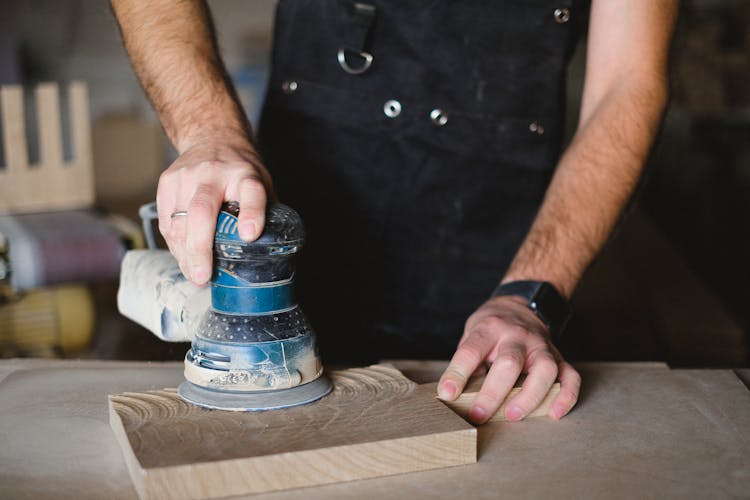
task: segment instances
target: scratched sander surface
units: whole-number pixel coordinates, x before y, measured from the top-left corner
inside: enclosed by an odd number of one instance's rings
[[[411,474],[274,493],[253,498],[327,498],[382,497],[403,498],[442,497],[491,498],[506,497],[603,498],[747,498],[750,487],[750,392],[732,370],[670,370],[656,366],[628,366],[599,364],[581,367],[584,383],[581,401],[572,414],[558,422],[540,418],[518,423],[493,423],[479,428],[479,460],[476,464]],[[0,360],[0,498],[136,498],[119,447],[109,426],[107,396],[126,391],[139,391],[174,387],[182,381],[182,363],[76,362],[28,360]]]

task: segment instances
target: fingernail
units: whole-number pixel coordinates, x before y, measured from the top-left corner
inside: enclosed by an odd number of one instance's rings
[[[443,400],[453,400],[457,391],[457,386],[454,381],[447,380],[441,384],[438,388],[438,397]]]
[[[200,284],[204,283],[208,281],[209,275],[208,271],[204,268],[200,266],[193,266],[191,276],[193,282]]]
[[[521,419],[523,415],[523,413],[522,409],[516,406],[511,406],[506,412],[506,418],[511,421],[516,421]]]
[[[478,406],[472,406],[470,410],[469,415],[471,420],[477,423],[483,423],[486,419],[487,415],[487,411],[483,408]]]
[[[257,227],[255,223],[251,221],[247,221],[242,225],[241,236],[244,239],[251,239],[255,237],[257,229]]]

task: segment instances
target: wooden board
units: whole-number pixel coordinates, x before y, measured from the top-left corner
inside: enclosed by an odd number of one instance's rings
[[[476,430],[435,399],[433,390],[414,384],[393,367],[377,365],[330,373],[335,390],[316,404],[269,412],[243,413],[206,410],[183,402],[173,389],[110,395],[110,423],[122,448],[131,478],[141,498],[206,498],[264,492],[377,477],[476,462]]]
[[[443,401],[444,404],[462,417],[466,419],[468,416],[471,404],[479,391],[484,380],[484,376],[471,379],[462,393],[455,401]],[[555,382],[538,407],[528,414],[526,418],[539,417],[547,416],[552,403],[560,390],[560,384]],[[506,421],[505,412],[508,401],[520,391],[522,387],[514,387],[500,406],[494,416],[490,418],[488,422],[493,422]],[[432,390],[436,390],[436,384],[428,384],[427,386]]]

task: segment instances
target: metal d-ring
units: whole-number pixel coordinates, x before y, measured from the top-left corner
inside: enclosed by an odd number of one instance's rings
[[[348,49],[343,47],[338,50],[337,59],[339,64],[343,70],[350,74],[355,74],[353,75],[361,74],[368,70],[371,65],[373,60],[373,56],[367,52]],[[354,53],[363,60],[363,64],[358,68],[353,68],[347,63],[346,57],[347,51]]]

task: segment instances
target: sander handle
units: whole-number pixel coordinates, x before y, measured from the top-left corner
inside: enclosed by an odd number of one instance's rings
[[[174,342],[191,342],[201,318],[210,306],[210,287],[197,287],[184,277],[176,260],[168,250],[132,250],[127,252],[122,262],[117,300],[120,313],[149,330],[162,340]]]

